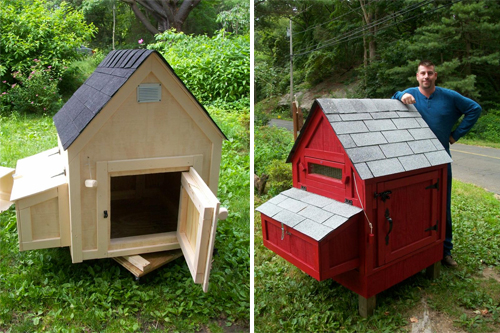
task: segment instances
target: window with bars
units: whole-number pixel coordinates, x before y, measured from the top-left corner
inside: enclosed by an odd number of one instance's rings
[[[327,177],[338,180],[342,180],[342,170],[343,169],[334,167],[318,164],[313,163],[309,163],[309,174],[315,174]]]

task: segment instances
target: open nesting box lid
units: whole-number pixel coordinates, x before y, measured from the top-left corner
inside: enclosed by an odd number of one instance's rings
[[[13,184],[13,180],[12,176],[15,171],[15,169],[4,167],[0,167],[0,213],[6,210],[14,203],[10,200]]]
[[[295,188],[281,192],[278,196],[274,197],[256,209],[259,212],[301,233],[319,241],[345,223],[353,216],[361,212],[361,208],[344,203],[319,195]]]
[[[63,184],[67,183],[67,179],[63,161],[59,152],[59,148],[54,148],[26,158],[18,160],[14,176],[14,182],[10,199],[12,202],[59,186]]]

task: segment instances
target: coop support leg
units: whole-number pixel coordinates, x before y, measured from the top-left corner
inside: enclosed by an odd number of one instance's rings
[[[432,265],[426,268],[426,273],[425,271],[427,278],[428,278],[432,280],[436,279],[439,277],[441,268],[441,262],[438,261]]]
[[[376,295],[369,298],[364,298],[363,296],[359,295],[359,312],[362,317],[366,318],[369,316],[373,315],[374,310],[376,306]]]

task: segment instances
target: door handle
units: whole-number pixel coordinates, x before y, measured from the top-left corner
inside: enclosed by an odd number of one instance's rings
[[[393,221],[390,215],[388,208],[387,208],[385,212],[385,217],[389,223],[389,229],[388,233],[387,233],[385,238],[386,244],[387,246],[389,243],[389,236],[392,231],[393,227]]]

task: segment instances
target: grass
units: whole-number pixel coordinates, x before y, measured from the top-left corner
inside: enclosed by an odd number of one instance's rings
[[[485,147],[500,149],[500,143],[492,142],[483,140],[475,139],[470,139],[466,137],[464,138],[462,138],[457,142],[462,144],[471,145]]]
[[[228,219],[219,222],[215,246],[219,253],[214,256],[208,294],[203,292],[200,285],[195,285],[184,260],[180,258],[136,282],[131,274],[111,259],[92,260],[77,264],[72,264],[68,248],[47,249],[19,252],[15,212],[14,207],[0,215],[0,331],[13,332],[135,332],[195,332],[203,329],[213,332],[223,332],[228,329],[236,331],[248,331],[250,308],[249,299],[249,200],[248,115],[248,110],[227,111],[220,107],[210,109],[215,119],[224,130],[229,139],[223,145],[219,198],[230,213]],[[49,115],[37,116],[13,114],[0,116],[0,159],[2,166],[15,167],[16,160],[53,147],[57,145],[56,131]]]

